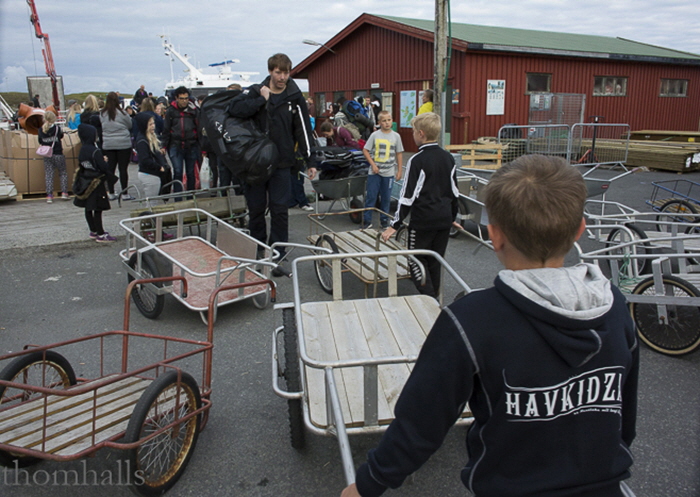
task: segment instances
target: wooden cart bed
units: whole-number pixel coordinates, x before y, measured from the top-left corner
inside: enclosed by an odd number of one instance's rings
[[[310,359],[321,362],[330,361],[361,360],[397,356],[417,356],[424,341],[440,311],[439,303],[433,298],[422,295],[370,299],[303,303],[301,307],[304,346]],[[334,372],[346,427],[359,427],[364,425],[363,371],[361,367],[335,368]],[[378,403],[379,425],[392,422],[395,404],[412,369],[413,362],[378,366]],[[326,408],[327,403],[323,370],[305,365],[306,387],[311,423],[320,428],[328,428]]]
[[[62,456],[74,455],[100,443],[120,435],[125,431],[134,408],[139,399],[152,380],[135,377],[129,377],[88,392],[72,396],[48,395],[47,400],[47,412],[44,418],[44,398],[40,397],[4,411],[0,412],[0,443],[31,449]],[[92,382],[77,384],[74,388],[83,388]],[[44,426],[46,430],[45,446],[42,444]],[[93,417],[93,401],[97,407]],[[92,381],[104,381],[107,377]]]
[[[182,275],[187,279],[188,287],[188,294],[184,301],[193,308],[207,309],[210,296],[216,285],[216,275],[206,276],[195,276],[201,274],[215,273],[217,269],[217,264],[220,258],[229,254],[208,244],[200,238],[193,237],[160,244],[158,248],[178,262],[173,268],[173,275]],[[267,290],[267,285],[262,284],[247,287],[237,290],[227,290],[219,294],[219,302],[226,302],[241,299],[242,295],[246,296]],[[236,269],[223,281],[223,273],[221,284],[225,283],[230,284],[240,283],[240,272]],[[260,276],[248,270],[244,270],[245,282],[261,280]],[[222,269],[235,268],[239,265],[236,261],[227,260],[222,263]],[[180,282],[173,282],[173,293],[179,296],[180,288]]]
[[[321,236],[330,236],[337,246],[339,253],[354,254],[366,252],[387,252],[406,249],[392,240],[386,242],[379,240],[380,232],[370,228],[371,229],[356,230],[344,232],[329,232],[324,235],[318,234],[310,235],[307,240],[314,245]],[[348,269],[365,283],[374,283],[376,275],[377,281],[386,281],[388,277],[387,258],[376,259],[364,258],[349,258],[342,262]],[[398,257],[397,262],[397,276],[399,280],[410,277],[407,257]]]

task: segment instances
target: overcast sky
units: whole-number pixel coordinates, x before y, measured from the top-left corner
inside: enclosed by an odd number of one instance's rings
[[[170,61],[164,54],[159,34],[167,34],[174,45],[199,67],[233,58],[241,60],[233,70],[261,72],[260,80],[266,73],[266,59],[273,53],[285,51],[296,65],[317,48],[302,44],[303,38],[325,43],[363,13],[425,19],[434,19],[434,0],[355,0],[351,1],[287,0],[35,0],[42,30],[49,35],[57,73],[63,77],[65,93],[115,90],[131,94],[141,83],[156,95],[162,94],[164,85],[171,79]],[[584,0],[461,0],[452,2],[452,22],[629,38],[636,41],[700,54],[700,4],[695,0]],[[27,91],[26,76],[46,75],[40,45],[29,19],[29,8],[25,0],[0,0],[0,91]],[[183,65],[175,60],[173,67],[176,79],[182,75]]]

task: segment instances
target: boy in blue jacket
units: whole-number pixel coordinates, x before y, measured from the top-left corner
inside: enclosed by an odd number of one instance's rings
[[[587,191],[580,173],[558,157],[524,156],[496,171],[486,189],[486,206],[489,217],[488,230],[495,252],[506,269],[500,271],[492,288],[472,292],[444,309],[434,324],[396,406],[394,421],[357,473],[356,483],[345,489],[342,496],[378,497],[388,488],[397,488],[435,452],[468,402],[475,419],[467,434],[468,461],[461,474],[462,483],[477,497],[619,497],[633,494],[624,483],[633,461],[629,448],[635,436],[639,355],[635,329],[622,293],[610,284],[595,265],[583,264],[563,268],[565,256],[586,227],[582,213]]]

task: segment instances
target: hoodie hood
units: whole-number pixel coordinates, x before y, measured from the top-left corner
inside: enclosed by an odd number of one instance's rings
[[[148,123],[154,116],[150,113],[146,112],[142,112],[137,114],[134,118],[136,124],[138,129],[139,134],[146,136],[147,129]]]
[[[523,313],[542,336],[570,366],[577,367],[584,364],[599,351],[606,330],[598,329],[613,304],[613,295],[610,283],[602,274],[597,266],[590,264],[580,264],[572,267],[562,268],[543,268],[516,271],[504,270],[500,272],[495,283],[497,289],[515,306]]]
[[[83,145],[94,145],[97,135],[97,130],[94,126],[87,124],[80,124],[78,127],[78,135],[80,140]]]

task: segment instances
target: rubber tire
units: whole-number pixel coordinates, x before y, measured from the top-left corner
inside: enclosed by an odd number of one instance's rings
[[[288,392],[297,392],[301,391],[301,379],[298,348],[298,340],[294,310],[290,308],[283,311],[285,370],[284,375]],[[303,412],[302,399],[288,399],[288,406],[291,444],[294,449],[300,450],[305,447],[305,430],[303,418]]]
[[[409,235],[407,226],[403,225],[396,231],[395,238],[396,242],[400,245],[407,249],[408,247],[408,235]]]
[[[363,214],[362,212],[356,212],[351,214],[350,212],[349,217],[352,223],[356,224],[360,224],[362,220]],[[359,209],[364,207],[363,203],[355,197],[350,200],[350,209]]]
[[[331,294],[333,293],[333,282],[332,267],[326,260],[316,260],[314,263],[316,277],[321,287],[326,293]],[[326,234],[322,234],[316,242],[316,246],[330,248],[334,254],[339,252],[336,244],[332,238]]]
[[[692,217],[688,218],[683,218],[684,210],[691,214],[698,214],[698,208],[688,201],[680,199],[670,199],[661,206],[660,211],[662,213],[666,213],[677,214],[678,219],[674,222],[684,222],[697,224],[700,219]],[[670,214],[659,214],[657,217],[657,221],[661,222],[665,220],[669,221]],[[694,232],[698,234],[698,228],[694,227],[691,227],[684,231],[687,235]],[[663,232],[667,231],[667,227],[662,224],[657,225],[657,230]]]
[[[464,221],[460,222],[462,217],[469,215],[469,210],[468,206],[465,202],[460,199],[458,202],[458,218],[454,219],[464,228]],[[454,227],[450,227],[450,231],[449,236],[454,238],[460,234],[460,231]]]
[[[606,247],[612,246],[623,242],[617,240],[617,237],[623,234],[626,235],[626,232],[619,228],[615,228],[610,231],[605,243]],[[638,274],[648,274],[650,271],[651,259],[638,259],[634,262],[637,264]],[[636,235],[636,239],[646,239],[648,238],[644,231],[637,226],[631,223],[625,223],[624,226],[626,227]],[[601,270],[606,277],[611,277],[612,273],[610,261],[604,258],[601,262]],[[650,253],[649,243],[643,243],[641,246],[644,254]]]
[[[155,319],[162,313],[164,307],[165,295],[156,295],[136,285],[133,290],[131,296],[135,305],[146,318]],[[142,263],[141,278],[156,278],[162,276],[153,256],[149,252],[142,253]],[[128,264],[132,269],[136,270],[138,253],[134,253],[129,260]],[[129,283],[135,279],[131,274],[127,275]],[[162,288],[162,283],[155,285]]]
[[[667,355],[684,355],[694,351],[700,347],[700,307],[686,306],[667,306],[669,320],[668,324],[663,325],[658,323],[656,304],[642,304],[633,302],[629,304],[631,313],[636,325],[639,336],[643,342],[653,349]],[[663,277],[664,285],[671,287],[674,295],[679,296],[700,297],[700,291],[692,284],[680,278],[670,275]],[[649,290],[654,293],[654,279],[650,277],[639,283],[635,288],[632,293],[640,296]]]
[[[26,369],[35,364],[39,365],[46,363],[60,375],[65,388],[77,384],[75,372],[67,359],[59,353],[50,350],[45,352],[45,359],[43,351],[35,351],[16,358],[3,369],[0,373],[0,379],[7,381],[13,381]],[[16,459],[18,467],[27,467],[36,464],[42,460],[39,458],[9,453],[10,452],[0,451],[0,466],[13,467]],[[5,386],[0,386],[0,402],[2,401],[6,388]]]
[[[151,477],[142,469],[143,463],[140,457],[139,452],[142,446],[128,451],[129,467],[131,471],[132,490],[139,495],[148,496],[162,495],[174,485],[183,473],[194,451],[197,441],[200,429],[201,416],[195,416],[179,427],[180,430],[186,430],[182,445],[178,450],[177,458],[168,467],[165,475],[158,480],[148,482]],[[162,392],[174,385],[177,389],[177,370],[168,370],[153,381],[144,392],[137,403],[129,421],[123,440],[124,443],[132,443],[146,437],[142,433],[149,421],[149,414]],[[201,407],[201,398],[199,388],[195,380],[187,373],[181,372],[180,399],[188,397],[187,413],[195,411]],[[164,437],[171,438],[171,432],[166,432],[151,440],[158,440]]]

